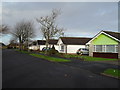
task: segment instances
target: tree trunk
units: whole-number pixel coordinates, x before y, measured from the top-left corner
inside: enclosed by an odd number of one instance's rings
[[[46,40],[46,48],[48,48],[49,44],[49,40],[47,38]],[[47,54],[48,51],[46,49],[45,53]]]
[[[19,49],[21,52],[22,48],[22,43],[19,43]]]

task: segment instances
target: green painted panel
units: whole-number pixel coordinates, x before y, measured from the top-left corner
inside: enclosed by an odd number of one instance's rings
[[[119,43],[117,41],[106,35],[102,34],[100,35],[95,39],[93,40],[92,44],[95,45],[117,45]]]

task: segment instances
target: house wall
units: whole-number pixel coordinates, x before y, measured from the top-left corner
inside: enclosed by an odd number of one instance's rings
[[[59,49],[58,45],[54,45],[56,50],[60,51],[59,50]]]
[[[65,46],[63,47],[66,48],[66,47],[63,43],[61,39],[59,38],[57,45],[58,43],[58,52],[63,53],[65,53],[65,51],[61,51],[61,45]]]
[[[118,42],[115,40],[107,36],[107,35],[102,34],[100,35],[95,39],[94,39],[92,43],[94,44],[92,45],[118,45]]]
[[[59,44],[58,47],[58,52],[61,53],[66,53],[66,45],[62,44]],[[65,47],[64,48],[64,50],[61,50],[61,46]]]
[[[119,50],[118,48],[118,57],[120,60],[120,42],[118,45]]]
[[[31,45],[30,47],[29,45],[28,49],[32,49]]]
[[[39,46],[33,45],[34,46],[30,46],[29,49],[34,50],[38,50],[39,48]]]
[[[60,45],[58,44],[63,44],[62,40],[60,39],[59,39],[57,44]]]
[[[118,45],[118,50],[120,50],[120,43],[119,46],[118,44],[118,41],[117,41],[110,37],[106,35],[102,34],[100,35],[90,43],[89,48],[89,56],[93,56],[94,46],[95,45],[114,45]],[[120,51],[118,53],[119,58],[120,56]]]
[[[43,48],[47,46],[45,45],[39,45],[39,49],[41,52]]]
[[[55,49],[58,50],[59,50],[58,45],[54,45]],[[49,46],[51,49],[53,45],[49,45]]]
[[[43,48],[47,46],[45,45],[39,45],[40,52],[41,51],[42,51]],[[55,49],[58,50],[58,45],[54,45]],[[49,46],[51,49],[53,45],[49,45]]]
[[[72,54],[76,53],[79,48],[85,48],[85,45],[66,45],[61,41],[63,40],[59,39],[57,45],[58,43],[58,51],[61,53],[68,53]],[[61,46],[64,46],[64,50],[61,50]]]
[[[67,45],[67,49],[66,47],[67,51],[67,53],[76,53],[79,48],[85,48],[85,45]]]
[[[64,53],[75,54],[79,48],[85,48],[85,45],[67,45],[61,44],[58,46],[58,50],[60,53]],[[64,46],[64,50],[62,52],[61,49],[61,45]]]
[[[89,45],[89,56],[93,56],[94,45],[92,43],[90,44]]]

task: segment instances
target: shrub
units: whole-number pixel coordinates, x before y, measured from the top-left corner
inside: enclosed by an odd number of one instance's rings
[[[47,55],[54,55],[58,54],[58,51],[54,49],[51,49],[47,51]]]
[[[54,44],[51,49],[47,50],[47,53],[45,54],[50,55],[58,55],[58,51],[55,49]]]

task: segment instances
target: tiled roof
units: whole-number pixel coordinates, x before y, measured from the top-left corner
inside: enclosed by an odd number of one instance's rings
[[[46,41],[44,40],[38,40],[37,39],[38,45],[45,45]]]
[[[113,37],[114,37],[119,40],[120,40],[120,33],[118,32],[106,31],[102,31],[112,36]]]
[[[53,44],[56,45],[58,41],[59,40],[51,39],[49,40],[49,44]],[[45,45],[46,41],[47,40],[37,40],[39,46],[40,45]]]
[[[64,44],[69,45],[84,45],[91,39],[93,38],[81,37],[60,37]]]
[[[51,39],[49,40],[49,44],[53,44],[56,45],[58,41],[59,40]]]

